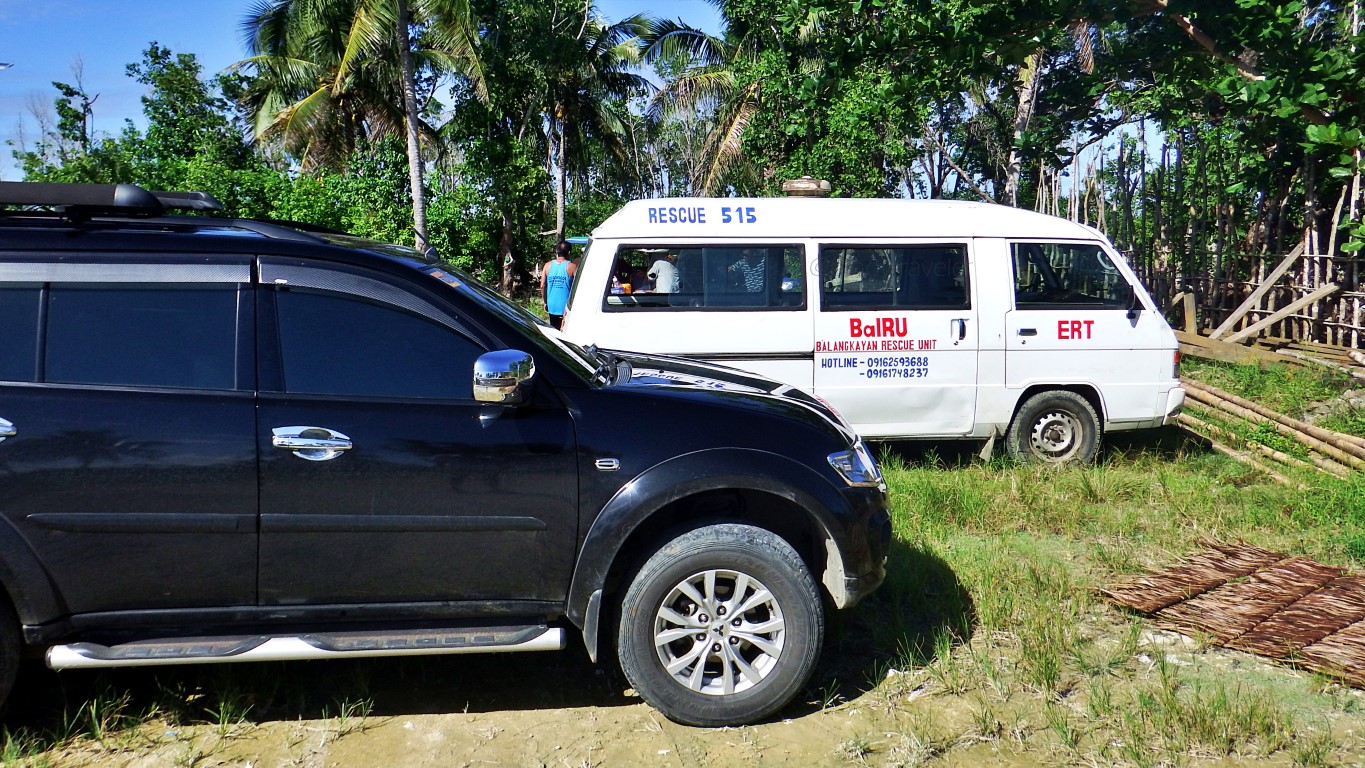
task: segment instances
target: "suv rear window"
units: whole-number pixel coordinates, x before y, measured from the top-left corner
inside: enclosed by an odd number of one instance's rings
[[[235,286],[143,285],[123,283],[111,284],[51,285],[49,293],[43,381],[58,383],[221,389],[234,388],[238,290]]]
[[[0,287],[0,381],[30,382],[35,380],[37,354],[38,322],[41,294],[39,286],[20,287],[11,285]]]

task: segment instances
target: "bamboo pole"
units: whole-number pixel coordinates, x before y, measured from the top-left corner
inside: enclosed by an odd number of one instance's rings
[[[1276,353],[1289,357],[1303,360],[1336,370],[1358,379],[1365,380],[1365,371],[1358,370],[1353,367],[1344,366],[1334,363],[1309,356],[1295,351],[1287,350],[1276,350]]]
[[[1309,461],[1328,472],[1341,477],[1349,477],[1351,473],[1350,469],[1331,459],[1315,452],[1309,450],[1308,457]]]
[[[1299,310],[1339,290],[1336,284],[1329,284],[1275,311],[1263,319],[1241,330],[1226,336],[1221,340],[1231,343],[1240,341],[1275,323],[1287,318]]]
[[[1210,335],[1210,339],[1218,339],[1232,329],[1260,300],[1293,265],[1303,252],[1303,246],[1301,242],[1293,248],[1273,271],[1262,280],[1259,285]]]
[[[1365,439],[1324,429],[1279,413],[1258,404],[1199,381],[1182,377],[1182,386],[1202,391],[1252,411],[1259,415],[1352,453],[1360,459],[1365,460]]]
[[[1292,463],[1296,462],[1306,467],[1310,464],[1317,469],[1325,473],[1344,478],[1350,476],[1352,472],[1350,468],[1314,452],[1310,450],[1306,453],[1309,461],[1305,462],[1297,458],[1270,448],[1247,440],[1238,435],[1237,439],[1247,443],[1260,452],[1270,455],[1274,458],[1282,456],[1290,461],[1284,463]],[[1187,423],[1183,416],[1190,415],[1193,422],[1200,428],[1206,427],[1216,433],[1220,433],[1225,436],[1235,435],[1235,433],[1208,422],[1203,421],[1192,415],[1182,412],[1178,418],[1182,423]],[[1223,418],[1231,418],[1230,414],[1220,413]]]
[[[1324,472],[1328,470],[1318,468],[1306,461],[1264,445],[1252,442],[1232,431],[1202,420],[1188,413],[1183,412],[1176,417],[1182,425],[1200,432],[1205,432],[1212,436],[1220,437],[1230,442],[1239,441],[1260,453],[1285,465],[1301,469],[1317,469]],[[1339,468],[1340,472],[1349,474],[1349,470],[1345,468]]]
[[[1344,464],[1365,472],[1365,461],[1335,446],[1263,416],[1255,412],[1197,389],[1191,389],[1186,392],[1191,398],[1210,406],[1256,422],[1269,423],[1279,432]]]
[[[1210,438],[1208,438],[1212,448],[1263,473],[1272,479],[1284,485],[1293,485],[1292,481],[1244,452],[1240,452],[1228,446]]]

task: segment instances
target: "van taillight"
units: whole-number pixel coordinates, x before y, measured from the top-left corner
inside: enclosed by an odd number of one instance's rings
[[[1174,352],[1173,377],[1177,379],[1180,377],[1181,354],[1178,348]]]

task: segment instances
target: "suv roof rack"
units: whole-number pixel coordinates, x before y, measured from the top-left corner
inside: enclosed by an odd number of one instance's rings
[[[101,213],[144,216],[162,214],[167,210],[220,211],[222,204],[210,194],[202,192],[175,192],[149,191],[132,184],[87,184],[20,182],[0,182],[0,205],[39,206],[59,207],[71,218],[84,218]]]

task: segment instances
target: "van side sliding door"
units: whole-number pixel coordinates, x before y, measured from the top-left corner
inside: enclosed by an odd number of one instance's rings
[[[962,436],[972,431],[977,395],[978,325],[973,303],[967,242],[918,242],[823,244],[819,253],[820,289],[815,338],[815,392],[833,404],[864,437]]]

